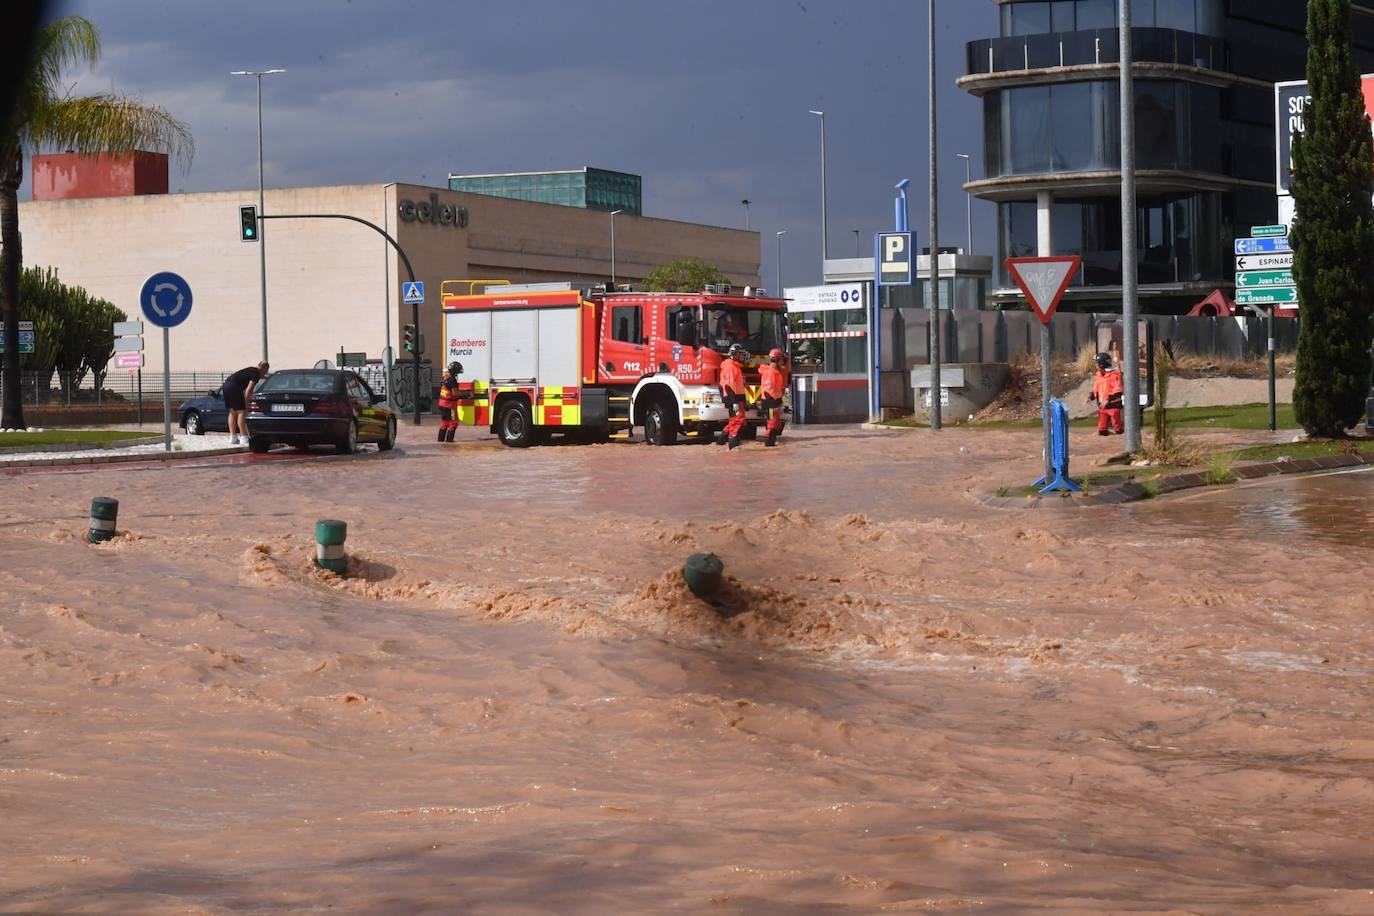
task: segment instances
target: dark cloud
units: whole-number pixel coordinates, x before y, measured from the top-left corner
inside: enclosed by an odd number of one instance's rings
[[[286,67],[287,75],[264,78],[264,128],[268,183],[281,186],[401,180],[443,185],[448,173],[528,170],[595,165],[643,174],[648,215],[726,225],[743,225],[742,197],[752,200],[752,226],[763,233],[764,278],[773,278],[774,230],[784,227],[784,282],[795,285],[819,280],[819,125],[808,109],[827,111],[831,255],[853,254],[857,227],[867,252],[872,231],[891,225],[892,184],[911,177],[913,218],[924,244],[927,171],[925,3],[900,0],[702,0],[682,4],[658,0],[510,0],[502,4],[431,0],[243,0],[230,4],[156,0],[66,0],[57,11],[86,15],[103,31],[104,57],[94,73],[80,75],[75,92],[118,90],[164,106],[191,126],[198,150],[188,171],[172,175],[173,189],[204,190],[256,187],[256,99],[253,79],[228,76],[230,70]],[[953,86],[964,69],[964,42],[996,33],[995,6],[988,0],[942,4],[939,31],[942,241],[956,245],[964,239],[963,166],[955,152],[980,152],[980,104]],[[981,248],[991,245],[991,206],[979,205]]]

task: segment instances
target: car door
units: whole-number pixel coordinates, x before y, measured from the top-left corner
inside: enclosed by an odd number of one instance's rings
[[[210,400],[207,404],[207,410],[204,419],[204,429],[211,431],[228,431],[228,410],[224,401],[222,388],[216,388],[209,393]]]
[[[645,344],[642,308],[640,304],[615,304],[613,299],[603,319],[610,325],[603,337],[601,374],[606,381],[634,382],[654,371],[648,364],[648,350]]]
[[[357,375],[348,372],[345,376],[345,386],[347,394],[354,406],[354,414],[357,419],[359,440],[371,440],[380,438],[381,434],[377,427],[376,413],[365,385]]]

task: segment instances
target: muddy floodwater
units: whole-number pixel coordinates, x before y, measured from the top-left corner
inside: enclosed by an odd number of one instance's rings
[[[969,496],[1037,476],[1039,432],[868,433],[808,429],[777,449],[609,445],[508,450],[482,440],[440,450],[426,426],[389,456],[0,475],[0,912],[769,913],[975,912],[1374,913],[1374,585],[1368,576],[1374,475],[1315,478],[1204,491],[1118,509],[995,511]],[[724,559],[729,580],[715,607],[691,596],[677,572],[688,553],[711,550]],[[348,521],[349,577],[313,569],[313,522],[329,516]],[[119,537],[97,546],[82,539],[91,496],[119,498]]]

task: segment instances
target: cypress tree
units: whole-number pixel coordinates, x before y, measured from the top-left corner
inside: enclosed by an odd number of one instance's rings
[[[1294,254],[1294,274],[1301,305],[1294,405],[1296,418],[1310,436],[1340,437],[1361,418],[1370,380],[1370,347],[1374,324],[1374,147],[1352,49],[1350,0],[1308,0],[1306,73],[1310,98],[1304,111],[1305,132],[1294,141],[1293,164],[1295,219],[1290,235]]]

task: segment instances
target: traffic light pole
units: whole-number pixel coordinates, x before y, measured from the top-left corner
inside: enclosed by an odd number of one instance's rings
[[[381,227],[367,220],[355,216],[343,214],[260,214],[259,219],[338,219],[352,221],[367,226],[383,236],[396,251],[406,270],[409,281],[414,283],[415,277],[411,263],[399,243]],[[414,385],[413,408],[413,425],[421,425],[420,398],[419,394],[421,353],[418,345],[420,339],[419,304],[415,302],[412,306],[412,320],[416,329],[416,346],[413,352]]]

